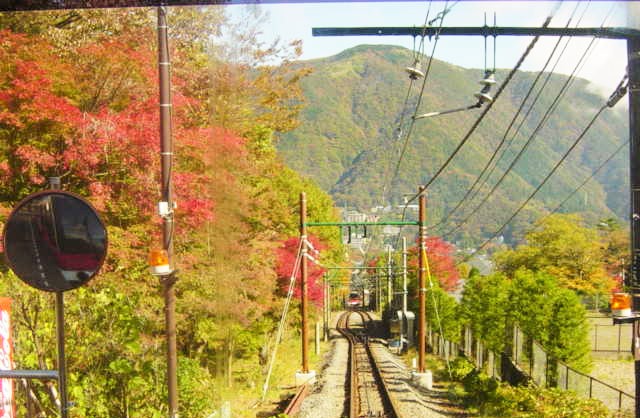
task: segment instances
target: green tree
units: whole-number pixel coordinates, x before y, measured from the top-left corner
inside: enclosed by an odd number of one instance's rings
[[[567,288],[586,294],[605,293],[609,291],[614,284],[611,278],[606,272],[603,266],[602,242],[596,231],[583,226],[582,220],[576,215],[552,215],[544,220],[532,231],[526,235],[527,244],[519,246],[514,250],[508,250],[497,253],[495,257],[497,268],[508,275],[512,275],[520,268],[546,272],[557,278],[560,284]]]
[[[459,313],[459,306],[456,300],[450,295],[442,289],[438,283],[434,281],[433,285],[428,288],[426,299],[426,308],[427,322],[433,331],[443,335],[445,339],[455,342],[460,342],[461,332],[461,319]]]
[[[502,273],[496,273],[486,276],[481,276],[477,270],[466,280],[461,304],[461,312],[465,322],[470,326],[474,335],[481,339],[487,348],[501,353],[505,346],[505,330],[509,311],[509,294],[511,283]]]
[[[588,337],[588,324],[585,310],[576,294],[572,291],[561,287],[558,280],[546,272],[537,272],[521,269],[515,273],[509,294],[509,300],[510,320],[519,325],[525,334],[542,345],[547,353],[551,355],[554,359],[562,361],[581,371],[589,371],[591,364],[590,349]]]
[[[497,273],[487,276],[476,274],[470,277],[466,283],[461,304],[461,312],[465,321],[476,335],[492,350],[503,351],[510,343],[510,329],[515,323],[528,338],[527,346],[535,339],[553,359],[562,361],[582,371],[588,371],[591,363],[586,312],[577,295],[572,291],[561,287],[556,278],[545,272],[520,269],[509,279],[504,273]],[[553,363],[548,372],[550,377],[555,378],[555,367]]]

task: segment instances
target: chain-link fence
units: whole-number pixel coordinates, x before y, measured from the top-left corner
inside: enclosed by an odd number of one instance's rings
[[[612,318],[595,315],[589,317],[591,326],[589,335],[591,346],[591,350],[595,352],[627,353],[631,350],[632,324],[612,324]]]
[[[427,345],[433,353],[442,357],[453,358],[459,355],[463,355],[473,362],[477,368],[486,372],[489,376],[512,383],[521,381],[523,377],[541,387],[558,387],[565,390],[570,390],[584,397],[598,399],[610,408],[619,410],[626,415],[632,416],[635,403],[635,397],[604,382],[576,370],[561,362],[554,359],[548,355],[541,345],[528,337],[517,325],[512,328],[511,346],[509,352],[503,355],[486,349],[482,341],[474,336],[470,328],[465,328],[462,337],[462,341],[460,345],[446,340],[430,329],[427,334]]]

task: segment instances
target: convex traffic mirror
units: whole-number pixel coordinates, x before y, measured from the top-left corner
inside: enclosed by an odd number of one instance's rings
[[[42,290],[55,292],[71,290],[88,282],[98,271],[104,262],[107,246],[107,235],[105,227],[94,208],[82,198],[70,193],[56,190],[32,194],[19,203],[10,215],[5,226],[4,235],[5,255],[11,268],[18,277],[29,285]]]

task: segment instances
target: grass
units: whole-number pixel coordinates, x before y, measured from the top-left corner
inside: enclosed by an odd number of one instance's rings
[[[295,392],[295,373],[301,369],[301,340],[297,333],[289,332],[278,348],[277,357],[272,373],[265,401],[261,402],[264,381],[267,370],[267,365],[257,365],[255,359],[237,360],[234,366],[234,380],[230,388],[223,382],[217,382],[214,390],[218,392],[221,402],[216,408],[217,414],[212,416],[220,416],[220,409],[226,401],[230,407],[232,417],[246,418],[260,416],[266,417],[274,414],[279,404]],[[330,342],[321,342],[320,355],[316,355],[313,340],[309,343],[309,354],[310,368],[318,373],[321,368],[322,359],[329,346]]]

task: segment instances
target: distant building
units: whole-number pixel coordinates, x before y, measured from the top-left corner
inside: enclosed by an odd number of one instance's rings
[[[416,211],[416,213],[419,209],[419,205],[415,204],[411,204],[407,205],[399,205],[396,207],[400,210],[405,210],[405,206],[408,211]]]
[[[382,231],[383,235],[387,236],[388,235],[395,235],[399,234],[400,230],[400,227],[396,226],[386,225],[388,226],[384,226]]]

